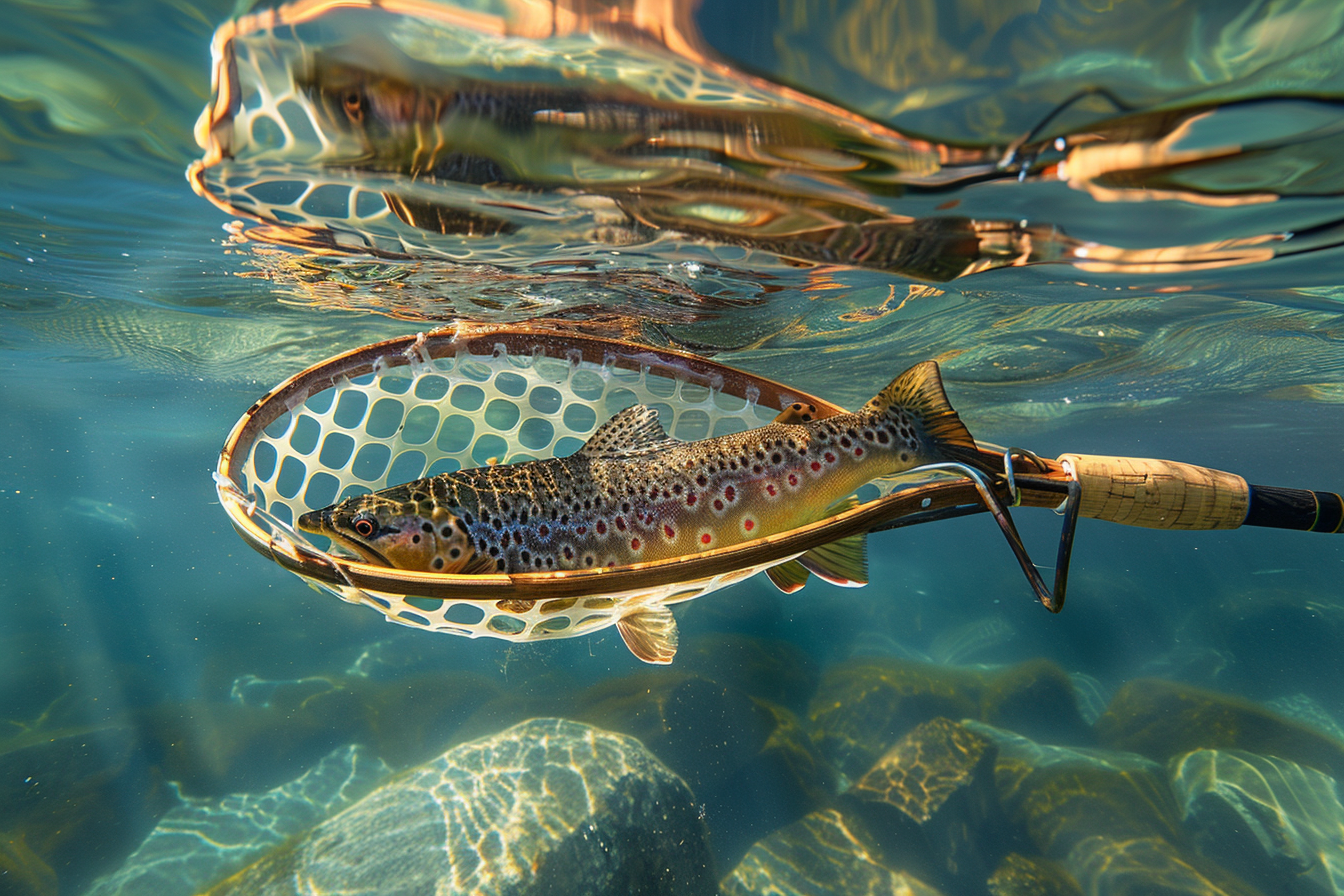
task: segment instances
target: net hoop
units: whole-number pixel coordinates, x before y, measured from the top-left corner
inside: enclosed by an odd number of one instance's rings
[[[791,387],[682,352],[633,344],[550,326],[462,323],[439,330],[387,340],[339,354],[290,377],[253,404],[236,423],[220,454],[215,478],[220,501],[235,530],[251,547],[284,568],[347,601],[370,606],[398,624],[465,635],[524,640],[572,636],[612,624],[635,606],[676,603],[722,588],[825,543],[888,525],[902,517],[978,503],[975,486],[952,477],[901,487],[897,481],[885,481],[875,496],[850,510],[800,528],[692,555],[613,568],[524,573],[464,575],[392,569],[329,553],[289,526],[299,513],[332,503],[328,496],[305,503],[320,475],[339,475],[365,492],[404,480],[388,481],[390,469],[364,482],[351,472],[358,458],[323,468],[327,445],[315,436],[301,445],[299,434],[309,420],[347,439],[353,432],[367,444],[380,444],[368,431],[373,413],[339,423],[341,396],[349,392],[401,395],[406,404],[452,411],[458,388],[502,387],[505,377],[528,373],[532,391],[513,400],[523,411],[503,429],[491,429],[486,401],[476,407],[477,439],[508,437],[512,447],[503,460],[518,460],[517,435],[530,418],[561,419],[561,406],[542,415],[527,408],[537,390],[563,391],[562,405],[586,403],[575,394],[581,374],[603,380],[605,401],[625,390],[647,404],[666,396],[721,411],[720,417],[742,429],[769,422],[781,409],[798,400],[816,405],[820,417],[842,412],[839,406]],[[442,379],[452,386],[438,398],[414,399],[419,383]],[[283,485],[285,465],[308,465],[301,488]],[[258,459],[260,444],[277,454],[269,475]],[[401,447],[413,409],[406,411],[392,441]],[[680,426],[690,415],[681,407],[670,415]],[[1058,497],[1045,493],[1030,503],[1058,502]],[[448,456],[424,459],[427,470]],[[476,607],[481,617],[473,620],[463,607]]]

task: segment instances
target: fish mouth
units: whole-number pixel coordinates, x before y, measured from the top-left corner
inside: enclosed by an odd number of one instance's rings
[[[393,564],[377,550],[340,532],[331,524],[330,515],[327,511],[318,510],[302,514],[297,521],[297,527],[303,531],[328,537],[333,543],[349,550],[365,560],[377,565],[393,568]]]

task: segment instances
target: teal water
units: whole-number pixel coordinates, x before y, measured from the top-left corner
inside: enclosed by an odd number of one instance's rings
[[[1177,533],[1080,523],[1066,611],[1054,618],[1035,605],[1006,546],[985,515],[872,535],[872,584],[859,591],[814,584],[784,596],[761,577],[678,608],[683,652],[668,670],[640,665],[611,628],[587,638],[523,645],[405,631],[304,585],[247,548],[229,527],[210,478],[222,441],[241,413],[275,383],[332,354],[464,316],[487,320],[558,319],[701,353],[855,408],[911,362],[939,358],[953,403],[978,438],[1054,456],[1067,451],[1171,458],[1237,472],[1256,484],[1344,491],[1344,322],[1339,241],[1343,75],[1336,53],[1344,22],[1335,3],[1125,4],[1123,21],[1091,4],[705,3],[679,23],[771,103],[785,87],[904,133],[995,161],[1081,87],[1105,87],[1129,107],[1086,96],[1032,135],[1042,154],[1021,179],[992,165],[947,185],[878,183],[850,175],[761,173],[767,165],[687,150],[568,180],[523,163],[526,141],[500,145],[520,159],[504,211],[494,179],[322,166],[301,147],[287,159],[239,152],[219,176],[290,183],[320,176],[410,195],[430,208],[492,212],[516,228],[480,237],[391,222],[370,243],[380,254],[313,255],[311,242],[287,249],[193,193],[182,172],[202,154],[191,128],[210,98],[210,34],[236,11],[231,3],[11,4],[0,50],[0,545],[0,893],[78,893],[120,866],[177,798],[267,790],[295,778],[333,749],[361,741],[396,769],[532,716],[568,715],[617,724],[612,704],[696,675],[807,717],[818,679],[859,655],[963,665],[1046,659],[1094,681],[1098,706],[1128,680],[1158,677],[1278,706],[1295,699],[1344,724],[1344,537],[1262,529]],[[963,219],[1014,227],[1012,252],[919,243],[908,255],[820,258],[810,227],[857,218]],[[1217,157],[1115,167],[1083,183],[1059,178],[1051,139],[1096,133],[1153,138],[1194,110],[1182,148],[1233,147]],[[700,796],[724,876],[752,843],[803,814],[783,790],[740,797],[716,777]],[[618,183],[630,170],[671,171],[688,159],[720,170],[700,192],[673,180],[662,206]],[[1045,510],[1020,510],[1017,521],[1039,562],[1051,563],[1059,519]],[[792,207],[795,229],[748,229],[727,215]],[[634,213],[612,225],[575,210],[582,191]],[[878,141],[835,127],[823,139],[867,160]],[[1223,263],[1228,241],[1264,239],[1274,255]],[[337,212],[307,207],[308,223],[361,234]],[[731,760],[683,745],[668,763],[712,763]],[[735,194],[724,169],[761,182]],[[716,708],[683,710],[711,732]],[[1114,250],[1103,270],[1079,245]],[[675,207],[679,189],[695,193],[699,207]]]

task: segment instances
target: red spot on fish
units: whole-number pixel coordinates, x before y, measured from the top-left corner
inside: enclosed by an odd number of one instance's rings
[[[720,511],[724,509],[724,505],[723,500],[715,499],[713,503],[714,509]]]
[[[542,524],[538,529],[538,533],[541,537],[545,537],[549,535],[549,526]]]
[[[798,477],[794,474],[789,474],[788,479],[788,484],[795,487],[798,483]]]
[[[810,466],[813,471],[820,471],[822,468],[822,464],[817,461],[813,461]]]
[[[615,520],[615,524],[619,530],[623,531],[627,528],[626,523],[624,518],[618,516]]]
[[[709,533],[703,533],[701,536],[701,542],[707,545],[712,542],[712,535]]]
[[[754,529],[755,525],[754,521],[749,518],[744,521],[743,526],[746,531],[751,531]]]
[[[604,521],[598,521],[595,525],[595,530],[597,534],[602,535],[606,533],[607,527]]]
[[[836,460],[836,456],[834,453],[827,451],[824,456],[826,462],[830,464],[834,464]]]
[[[862,456],[865,450],[861,447],[855,447],[854,452],[855,456],[858,457]]]
[[[633,538],[630,543],[631,545],[631,550],[639,551],[641,543],[639,538]]]
[[[667,538],[671,539],[675,537],[675,531],[670,525],[664,524],[663,530]]]
[[[686,504],[689,506],[693,506],[697,500],[697,496],[693,493],[689,493],[686,498]]]
[[[773,484],[766,484],[766,490],[767,494],[772,497],[777,495],[777,487]]]
[[[587,526],[582,525],[575,528],[576,533],[580,535],[585,534],[587,530]]]
[[[733,502],[735,499],[735,489],[732,485],[725,487],[724,494],[725,499],[729,502]]]
[[[566,546],[563,549],[563,553],[564,557],[568,560],[573,559],[574,553],[571,547]]]

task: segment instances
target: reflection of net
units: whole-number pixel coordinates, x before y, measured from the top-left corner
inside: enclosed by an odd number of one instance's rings
[[[678,355],[629,348],[620,354],[603,352],[614,343],[569,336],[575,349],[547,338],[528,341],[520,328],[494,341],[494,334],[456,342],[450,333],[420,339],[404,352],[342,356],[298,376],[255,405],[229,439],[217,478],[221,500],[243,536],[270,556],[292,558],[288,567],[347,601],[372,607],[396,623],[431,630],[523,640],[567,636],[608,626],[641,603],[670,603],[690,599],[749,576],[795,553],[675,583],[605,589],[595,583],[548,600],[513,591],[503,577],[457,576],[385,570],[397,589],[356,585],[350,562],[324,552],[290,527],[297,515],[346,497],[427,475],[498,461],[509,462],[570,453],[613,413],[638,402],[657,408],[668,431],[680,439],[699,439],[763,425],[797,395],[770,383],[705,362],[684,363]],[[468,587],[472,581],[502,580],[496,598],[416,596],[416,584],[454,582]],[[556,586],[587,572],[515,576],[514,581],[545,578]],[[315,571],[340,570],[338,577],[308,575],[304,562]]]

